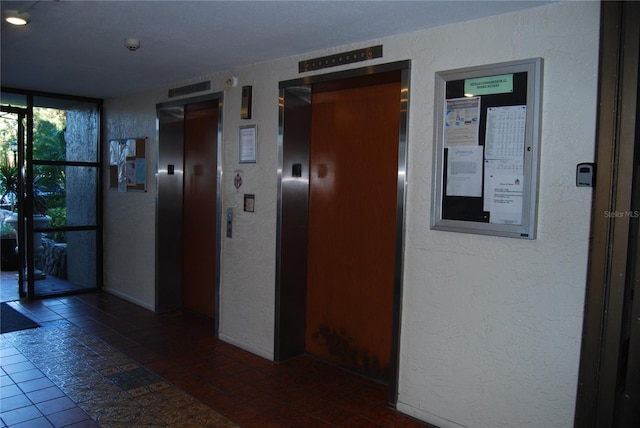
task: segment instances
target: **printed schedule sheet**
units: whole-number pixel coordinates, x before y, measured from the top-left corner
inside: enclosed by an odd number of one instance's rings
[[[490,213],[490,223],[520,224],[522,216],[524,173],[523,166],[525,139],[526,106],[491,107],[487,109],[487,121],[485,143],[485,197],[484,206]]]

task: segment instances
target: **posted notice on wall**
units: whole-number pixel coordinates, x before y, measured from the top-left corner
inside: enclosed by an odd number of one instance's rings
[[[524,159],[484,159],[484,175],[485,179],[484,184],[484,192],[485,196],[483,209],[490,212],[492,207],[491,203],[492,199],[488,196],[493,194],[495,190],[493,186],[503,177],[506,179],[519,179],[522,184],[524,177]]]
[[[484,186],[484,210],[490,213],[490,223],[503,224],[522,224],[525,132],[526,116],[526,106],[521,105],[517,106],[491,107],[487,109],[484,172],[485,179]]]
[[[446,99],[444,123],[444,147],[469,146],[475,146],[479,145],[480,99],[480,97],[463,97],[465,98]]]
[[[487,177],[489,194],[485,194],[485,199],[489,198],[490,223],[501,224],[513,224],[517,225],[522,224],[523,184],[522,176],[516,175],[511,176],[507,175]]]
[[[257,130],[256,125],[251,125],[249,126],[241,126],[239,129],[239,159],[240,163],[256,163],[256,150]]]
[[[524,155],[526,111],[526,106],[489,107],[487,111],[485,143],[485,157],[488,159],[523,159]]]
[[[483,146],[460,146],[448,148],[447,167],[447,175],[446,196],[482,197],[483,152]]]
[[[136,185],[136,179],[137,175],[136,170],[136,161],[134,160],[127,160],[126,163],[126,185],[128,186],[132,186]]]

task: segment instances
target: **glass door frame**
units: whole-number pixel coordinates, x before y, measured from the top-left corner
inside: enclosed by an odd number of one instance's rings
[[[18,193],[16,197],[16,209],[19,214],[17,220],[17,242],[18,248],[26,248],[27,251],[19,251],[18,274],[18,289],[20,298],[32,298],[50,297],[77,294],[79,291],[68,291],[52,294],[41,295],[36,293],[35,284],[36,279],[35,256],[33,249],[34,241],[34,233],[51,232],[95,231],[96,235],[95,245],[96,257],[95,288],[87,288],[82,291],[93,291],[102,289],[103,268],[102,263],[102,233],[103,229],[102,210],[103,171],[102,162],[102,117],[103,101],[98,99],[4,88],[1,89],[2,94],[24,96],[26,101],[26,107],[18,107],[10,105],[1,105],[2,111],[18,115],[17,157],[18,173]],[[34,128],[34,97],[77,101],[95,104],[97,115],[97,136],[96,158],[94,162],[33,160]],[[34,165],[68,166],[82,166],[93,167],[97,169],[96,208],[96,214],[95,225],[57,227],[53,228],[35,228],[33,220],[34,206]]]
[[[28,139],[25,132],[28,127],[24,123],[29,117],[28,108],[1,105],[0,108],[3,113],[15,114],[17,116],[16,155],[15,160],[17,172],[18,173],[16,201],[15,209],[17,213],[23,213],[25,208],[25,178],[24,161],[25,139]],[[25,260],[24,253],[19,252],[17,285],[19,297],[23,298],[28,295],[23,286],[25,277],[33,278],[33,262],[31,265],[27,262],[25,266]],[[25,215],[18,215],[16,226],[16,238],[17,248],[26,248],[25,220],[26,212]],[[25,267],[27,268],[27,275],[25,275]],[[28,272],[31,272],[30,276]]]

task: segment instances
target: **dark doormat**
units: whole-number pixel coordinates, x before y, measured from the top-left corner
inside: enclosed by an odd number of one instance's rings
[[[14,309],[6,303],[0,303],[0,333],[6,333],[21,330],[39,327],[37,323]]]

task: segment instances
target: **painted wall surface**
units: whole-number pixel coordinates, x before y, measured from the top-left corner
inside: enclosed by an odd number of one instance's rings
[[[113,189],[108,189],[109,179],[109,170],[105,167],[104,213],[103,218],[104,224],[103,289],[154,311],[155,273],[155,217],[156,186],[155,179],[156,157],[156,135],[155,114],[156,97],[151,93],[143,96],[135,96],[124,99],[106,100],[103,110],[104,136],[105,140],[103,158],[109,160],[108,141],[114,139],[147,137],[146,147],[147,169],[147,192],[119,192]]]
[[[591,189],[575,187],[575,164],[584,161],[593,161],[596,117],[599,4],[582,2],[538,8],[522,14],[501,16],[426,32],[424,39],[398,38],[385,47],[424,46],[425,52],[413,60],[410,114],[409,185],[407,204],[404,295],[403,303],[399,409],[444,427],[573,427],[583,315],[589,240]],[[433,92],[432,73],[442,70],[530,57],[543,57],[544,63],[538,227],[537,239],[533,241],[433,231],[428,226],[431,191]]]
[[[443,427],[568,427],[573,425],[587,267],[591,188],[575,188],[575,165],[594,159],[599,17],[599,2],[569,2],[538,7],[531,10],[315,52],[305,56],[278,60],[233,71],[239,85],[225,92],[223,127],[223,213],[229,206],[235,210],[233,238],[223,238],[220,299],[220,338],[268,358],[273,358],[277,200],[278,82],[301,77],[297,71],[297,61],[378,44],[384,45],[384,57],[366,65],[411,59],[411,77],[408,137],[408,178],[398,410]],[[544,59],[538,234],[534,241],[429,230],[430,218],[433,152],[434,74],[438,71],[536,57]],[[152,309],[154,298],[154,237],[155,103],[168,101],[164,90],[105,102],[106,138],[148,136],[148,193],[140,194],[107,192],[105,200],[105,289]],[[238,164],[238,127],[251,124],[258,125],[257,164]],[[253,120],[239,119],[242,85],[253,85]],[[172,87],[211,79],[213,92],[222,91],[228,73],[199,77]],[[255,214],[242,211],[243,193],[255,193]],[[232,178],[240,172],[243,186],[237,191]],[[359,67],[355,64],[322,71],[326,73]]]

